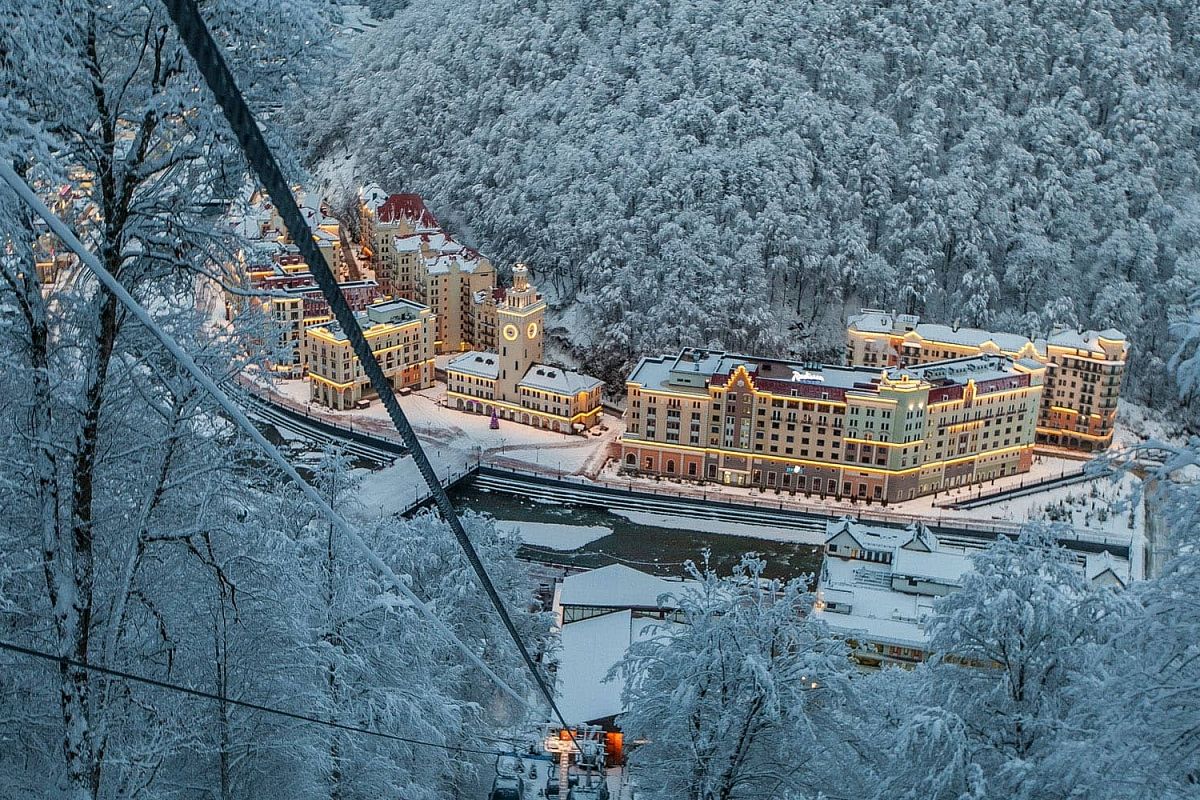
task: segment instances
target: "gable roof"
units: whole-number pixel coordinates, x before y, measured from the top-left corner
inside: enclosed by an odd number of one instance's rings
[[[416,193],[391,194],[378,208],[377,217],[380,223],[391,223],[401,219],[406,219],[414,223],[417,227],[428,228],[439,228],[440,226],[436,218],[426,206],[422,197]]]

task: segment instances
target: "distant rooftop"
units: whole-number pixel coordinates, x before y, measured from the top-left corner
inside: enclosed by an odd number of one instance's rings
[[[730,354],[720,351],[687,348],[678,354],[642,358],[627,380],[648,389],[707,396],[709,384],[724,386],[730,377],[743,367],[755,385],[775,393],[829,399],[843,399],[847,392],[877,393],[885,379],[895,381],[906,378],[926,382],[931,386],[964,385],[971,380],[979,384],[1008,378],[1022,383],[1033,365],[1024,362],[1022,370],[1016,369],[1012,358],[998,355],[983,355],[966,357],[914,367],[885,369],[871,366],[837,366]],[[1044,368],[1035,362],[1037,370]]]
[[[576,606],[648,609],[675,609],[679,607],[676,597],[695,585],[694,581],[662,578],[642,572],[622,564],[614,564],[600,568],[568,576],[562,582],[558,601],[565,606]]]
[[[373,328],[385,325],[400,325],[430,316],[430,308],[417,302],[401,298],[369,305],[362,311],[355,313],[355,317],[365,334],[369,334]],[[348,338],[340,325],[334,322],[316,324],[311,328],[324,328],[335,340],[344,341]]]
[[[866,333],[890,334],[900,336],[911,334],[923,340],[961,346],[980,347],[991,341],[1003,354],[1018,355],[1031,347],[1040,356],[1045,356],[1047,345],[1079,349],[1097,353],[1104,352],[1100,339],[1110,343],[1125,343],[1126,337],[1121,331],[1111,328],[1100,331],[1074,329],[1060,326],[1045,340],[1034,340],[1019,334],[937,323],[923,323],[918,316],[875,309],[863,309],[847,318],[848,330]]]
[[[376,210],[376,215],[379,222],[389,224],[404,219],[413,223],[414,227],[435,229],[440,227],[437,219],[427,207],[422,197],[416,193],[391,194]]]

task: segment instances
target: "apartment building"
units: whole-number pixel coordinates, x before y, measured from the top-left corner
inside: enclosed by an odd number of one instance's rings
[[[414,300],[429,306],[437,317],[435,348],[438,353],[462,352],[472,348],[487,349],[496,347],[494,324],[487,323],[495,318],[495,271],[489,259],[456,241],[443,228],[418,194],[385,195],[375,187],[364,190],[361,211],[364,253],[373,266],[376,279],[385,292],[397,297]]]
[[[971,566],[970,555],[986,545],[986,541],[947,544],[921,523],[899,528],[862,524],[848,517],[827,524],[823,563],[819,575],[814,615],[845,639],[855,660],[868,665],[915,664],[928,656],[927,626],[933,617],[935,599],[960,589]],[[1091,586],[1123,588],[1130,582],[1130,563],[1105,551],[1077,555],[1078,566]]]
[[[689,348],[677,354],[642,359],[627,380],[626,431],[621,441],[621,465],[628,472],[867,501],[892,502],[1029,470],[1046,366],[1034,360],[987,355],[903,368],[821,366]]]
[[[1048,338],[1035,340],[1016,334],[921,322],[919,316],[867,309],[849,318],[847,328],[847,360],[849,364],[881,367],[904,366],[984,354],[1000,354],[1016,359],[1032,359],[1048,366],[1037,430],[1037,442],[1084,451],[1103,450],[1111,444],[1116,422],[1117,403],[1129,348],[1125,335],[1116,329],[1078,331],[1064,328],[1056,329]]]
[[[384,373],[394,388],[428,388],[434,379],[434,317],[430,308],[410,300],[399,299],[371,304],[355,316]],[[305,328],[304,347],[312,401],[339,410],[351,409],[374,394],[360,362],[353,354],[348,338],[338,324],[331,322]]]
[[[491,415],[546,429],[568,433],[588,428],[600,421],[602,380],[590,376],[542,363],[545,303],[529,282],[527,268],[519,263],[514,268],[514,283],[496,307],[496,324],[500,330],[499,352],[468,351],[452,359],[446,367],[447,401],[463,412]]]
[[[294,241],[279,212],[265,191],[254,190],[244,207],[234,214],[232,221],[239,233],[249,240],[287,245],[295,252]],[[345,267],[344,255],[342,249],[339,222],[329,214],[328,206],[318,199],[310,198],[301,187],[294,187],[294,192],[300,211],[311,231],[314,240],[326,264],[337,276],[342,277]]]
[[[314,325],[331,321],[332,313],[327,300],[309,273],[285,276],[286,284],[282,281],[273,287],[270,281],[264,282],[263,289],[272,293],[262,301],[263,311],[270,316],[271,323],[277,333],[278,354],[272,365],[273,370],[290,378],[302,378],[307,369],[306,353],[303,344],[305,330]],[[377,283],[372,280],[339,282],[338,288],[353,310],[362,311],[380,298]]]

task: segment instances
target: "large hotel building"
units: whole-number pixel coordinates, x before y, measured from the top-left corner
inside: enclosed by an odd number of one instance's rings
[[[627,381],[626,432],[621,441],[621,466],[625,471],[799,493],[892,502],[1029,469],[1047,366],[1034,359],[982,354],[911,367],[818,366],[689,348],[678,354],[642,359]]]
[[[433,336],[435,319],[429,308],[419,303],[401,299],[371,304],[356,314],[361,329],[382,370],[395,389],[408,388],[422,389],[432,385],[434,378]],[[338,410],[350,409],[374,393],[361,363],[353,353],[348,337],[337,322],[324,323],[306,328],[304,340],[304,362],[307,366],[311,400]]]
[[[1037,426],[1037,443],[1087,451],[1102,450],[1111,444],[1116,422],[1117,402],[1129,348],[1124,333],[1111,328],[1104,331],[1059,329],[1045,339],[1032,340],[1021,335],[921,322],[917,316],[865,309],[847,321],[847,359],[850,364],[883,367],[919,365],[949,359],[986,354],[1000,354],[1016,359],[1031,359],[1048,367]]]

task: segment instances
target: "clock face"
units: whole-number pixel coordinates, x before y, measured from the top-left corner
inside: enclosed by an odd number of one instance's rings
[[[527,327],[527,337],[531,339],[536,338],[538,331],[538,326],[536,322],[531,322]]]
[[[519,333],[517,328],[514,324],[509,324],[504,327],[502,333],[506,340],[515,341],[517,338]]]

